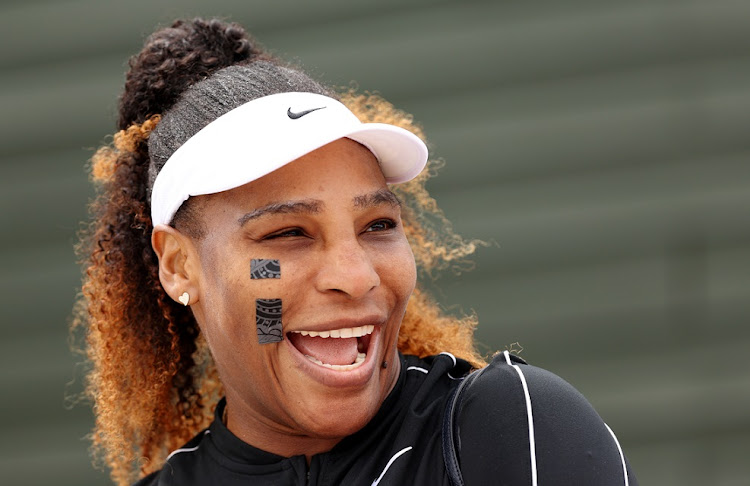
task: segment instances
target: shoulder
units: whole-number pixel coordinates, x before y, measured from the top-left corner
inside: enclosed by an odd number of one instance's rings
[[[530,405],[533,411],[538,410],[539,420],[551,413],[563,415],[573,412],[577,415],[581,414],[588,415],[592,413],[599,418],[585,397],[566,381],[549,371],[527,364],[524,360],[505,352],[496,356],[488,366],[474,373],[463,394],[462,403],[465,411],[475,411],[478,407],[485,411],[502,410],[503,414],[526,415]]]
[[[506,352],[495,357],[491,364],[476,373],[463,389],[456,417],[461,467],[468,484],[537,484],[531,480],[536,476],[539,482],[563,485],[636,485],[632,475],[627,482],[627,464],[615,436],[584,396],[565,380],[550,372],[530,365]]]

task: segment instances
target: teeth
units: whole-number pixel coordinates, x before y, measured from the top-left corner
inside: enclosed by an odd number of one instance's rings
[[[333,330],[331,332],[331,337],[336,338],[351,338],[353,334],[353,328],[343,328],[345,329],[341,329]]]
[[[371,334],[374,329],[374,325],[367,325],[358,327],[338,329],[334,330],[317,332],[315,331],[292,331],[299,333],[304,336],[328,338],[343,338],[360,337]]]
[[[309,360],[321,366],[329,368],[334,370],[341,371],[348,371],[356,368],[360,366],[364,363],[367,354],[359,352],[353,364],[347,365],[335,365],[322,362],[316,358],[308,355],[305,355]]]

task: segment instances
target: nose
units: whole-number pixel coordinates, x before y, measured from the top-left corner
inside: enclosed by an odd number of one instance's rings
[[[373,289],[380,285],[380,278],[373,264],[372,258],[355,238],[354,241],[339,241],[327,247],[321,257],[316,286],[320,292],[335,292],[343,294],[354,300],[362,298]]]

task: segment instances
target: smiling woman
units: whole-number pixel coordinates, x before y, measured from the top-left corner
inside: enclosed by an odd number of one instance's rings
[[[238,25],[199,20],[178,22],[153,34],[130,64],[114,144],[98,150],[91,168],[99,193],[91,208],[92,221],[79,249],[88,261],[74,328],[86,330],[86,351],[92,365],[87,391],[95,410],[94,449],[108,463],[116,484],[319,484],[536,484],[538,479],[556,484],[635,484],[616,439],[585,399],[561,379],[505,353],[488,364],[476,353],[471,335],[476,321],[445,316],[418,288],[417,275],[453,265],[475,249],[455,234],[425,190],[427,150],[412,119],[378,97],[336,93],[262,52]]]
[[[185,237],[176,229],[158,224],[154,230],[154,248],[160,262],[161,280],[168,294],[177,295],[185,288],[191,296],[191,309],[209,346],[220,375],[228,405],[225,423],[241,440],[282,456],[311,455],[331,449],[340,439],[361,429],[374,415],[398,378],[399,365],[382,368],[382,362],[397,363],[396,344],[399,326],[415,284],[416,269],[410,247],[401,228],[400,208],[388,199],[375,196],[388,188],[378,162],[370,151],[351,139],[338,139],[248,184],[205,197],[200,203],[201,223],[205,236],[197,240]],[[252,316],[257,298],[281,300],[284,337],[277,346],[259,343]],[[258,281],[249,278],[249,259],[255,254],[277,259],[285,270],[283,278]],[[245,216],[249,208],[284,207],[282,211],[266,210],[249,220]],[[357,362],[358,350],[365,356]],[[329,333],[328,338],[313,333]]]

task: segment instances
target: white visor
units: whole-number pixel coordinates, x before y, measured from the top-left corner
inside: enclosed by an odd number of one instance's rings
[[[346,137],[362,144],[374,154],[388,183],[404,182],[412,179],[421,172],[427,161],[428,151],[422,140],[407,130],[392,125],[376,123],[363,123],[343,104],[326,96],[310,93],[293,92],[276,94],[253,100],[230,111],[210,123],[180,146],[167,161],[155,180],[151,197],[151,213],[153,225],[169,224],[182,203],[191,196],[211,194],[233,189],[255,180],[333,141]]]

